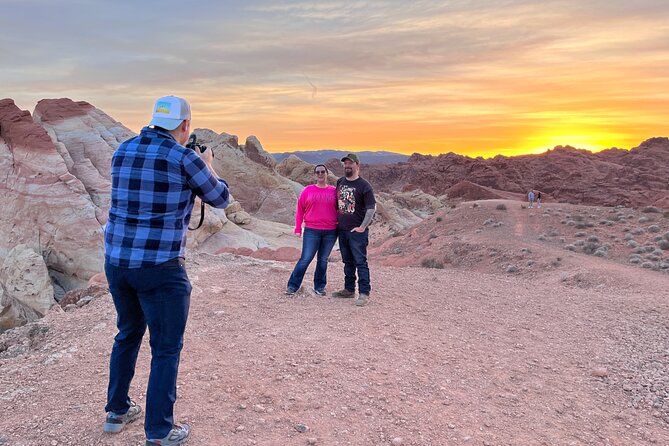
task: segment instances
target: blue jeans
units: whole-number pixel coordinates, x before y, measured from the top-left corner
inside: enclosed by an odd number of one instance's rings
[[[359,293],[369,294],[371,290],[369,269],[367,261],[368,229],[361,233],[344,230],[339,230],[339,247],[344,265],[345,283],[345,289],[351,291],[355,291],[356,277],[356,270],[358,277],[358,287]]]
[[[110,359],[110,371],[107,401],[105,411],[120,414],[127,412],[129,405],[129,387],[134,375],[136,362],[142,339],[148,324],[152,357],[146,399],[145,430],[147,438],[164,438],[173,427],[173,408],[176,398],[176,384],[180,355],[189,309],[191,286],[182,260],[176,259],[152,267],[131,269],[105,264],[105,271],[116,310],[118,333],[115,338]]]
[[[287,287],[293,290],[298,290],[302,283],[306,271],[311,262],[316,254],[318,254],[316,268],[314,274],[314,288],[317,290],[324,290],[326,286],[327,260],[337,239],[337,230],[322,230],[309,228],[305,228],[302,236],[303,242],[301,256],[296,265],[289,279]]]

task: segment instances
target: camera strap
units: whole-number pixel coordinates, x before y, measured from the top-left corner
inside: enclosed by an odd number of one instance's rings
[[[192,228],[188,227],[188,230],[195,230],[199,229],[202,225],[204,220],[205,210],[205,204],[202,200],[201,203],[201,208],[200,219],[198,225],[194,228]]]

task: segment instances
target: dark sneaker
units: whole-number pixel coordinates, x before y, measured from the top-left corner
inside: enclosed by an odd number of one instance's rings
[[[128,411],[124,414],[117,414],[113,412],[108,412],[107,415],[106,420],[103,426],[103,432],[112,433],[117,433],[121,432],[125,425],[137,419],[141,414],[141,408],[131,401]]]
[[[339,298],[353,298],[356,292],[345,289],[342,289],[342,290],[332,293],[332,297]]]
[[[297,292],[297,290],[291,288],[287,288],[285,294],[291,296],[296,294]]]
[[[190,428],[188,424],[183,424],[179,425],[175,424],[172,429],[167,435],[167,436],[161,439],[147,439],[145,445],[148,446],[153,446],[157,445],[164,446],[174,446],[182,444],[186,442],[188,438],[190,432]]]
[[[364,293],[360,293],[358,298],[355,303],[356,306],[364,306],[367,304],[369,297],[369,295]]]
[[[326,294],[327,294],[325,289],[319,289],[313,288],[312,290],[316,295],[321,296],[326,296]]]

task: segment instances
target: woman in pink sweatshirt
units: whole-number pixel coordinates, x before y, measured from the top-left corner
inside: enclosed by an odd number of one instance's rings
[[[337,222],[336,187],[327,184],[328,169],[323,164],[315,165],[314,171],[316,178],[316,184],[307,186],[302,192],[297,202],[295,233],[298,237],[301,233],[303,241],[301,257],[298,261],[289,279],[286,294],[294,295],[301,286],[306,270],[317,253],[317,262],[314,274],[314,284],[313,291],[320,296],[326,296],[326,286],[327,260],[337,238]],[[303,221],[305,226],[303,233],[302,228]]]

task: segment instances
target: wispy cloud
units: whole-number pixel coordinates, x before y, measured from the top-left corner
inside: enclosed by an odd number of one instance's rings
[[[614,145],[629,147],[648,137],[661,134],[668,117],[666,87],[669,76],[669,9],[662,0],[557,1],[533,2],[516,0],[484,1],[287,1],[282,3],[263,1],[194,2],[187,10],[176,0],[143,2],[141,12],[134,2],[0,0],[0,52],[4,57],[0,75],[0,96],[14,98],[20,106],[31,109],[39,98],[68,96],[78,100],[87,100],[137,131],[147,120],[152,101],[162,94],[179,94],[191,99],[197,126],[244,135],[257,134],[269,150],[339,147],[431,152],[454,151],[475,154],[511,153],[568,144],[596,149]]]

